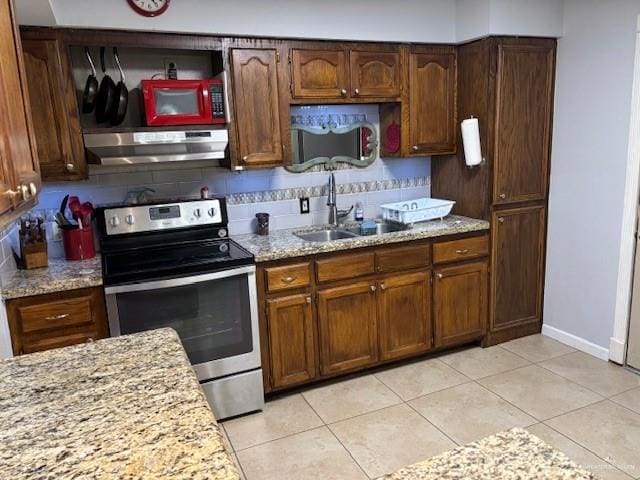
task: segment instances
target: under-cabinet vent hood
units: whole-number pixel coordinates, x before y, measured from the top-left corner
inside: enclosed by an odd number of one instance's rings
[[[228,141],[228,131],[224,129],[182,129],[178,128],[165,131],[150,131],[145,129],[120,132],[113,132],[85,131],[84,136],[85,147],[95,162],[104,165],[142,164],[147,163],[223,159]]]

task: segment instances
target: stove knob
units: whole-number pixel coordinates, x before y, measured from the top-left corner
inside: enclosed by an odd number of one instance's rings
[[[222,228],[218,230],[218,236],[221,237],[226,237],[228,232],[227,231],[225,228]]]
[[[219,248],[220,252],[226,253],[229,249],[229,247],[226,243],[222,243]]]
[[[213,208],[208,209],[208,214],[210,217],[214,217],[216,214],[216,209],[212,207]]]
[[[125,217],[125,219],[126,223],[130,225],[134,224],[135,223],[135,219],[133,215],[131,214],[130,214]]]
[[[193,211],[193,215],[197,218],[200,218],[201,216],[201,210],[198,208],[197,208]]]
[[[113,227],[117,227],[120,223],[120,219],[116,216],[114,216],[109,219],[109,224]]]

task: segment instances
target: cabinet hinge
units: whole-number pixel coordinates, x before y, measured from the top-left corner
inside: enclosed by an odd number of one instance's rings
[[[280,52],[278,51],[276,51],[276,62],[279,63],[280,63]]]
[[[265,307],[264,312],[265,318],[268,319],[269,317],[269,309]]]
[[[432,273],[429,278],[429,281],[432,286],[434,280],[433,275],[433,273]]]

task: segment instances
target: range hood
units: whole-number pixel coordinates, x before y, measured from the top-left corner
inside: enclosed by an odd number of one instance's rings
[[[228,133],[227,129],[201,127],[197,129],[190,127],[174,127],[173,129],[160,131],[143,128],[139,130],[134,129],[115,132],[85,131],[84,136],[84,144],[93,162],[105,165],[141,164],[150,163],[223,159],[228,141]]]

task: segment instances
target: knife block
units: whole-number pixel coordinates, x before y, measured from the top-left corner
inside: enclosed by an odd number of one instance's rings
[[[48,254],[47,243],[46,241],[33,243],[34,242],[27,243],[26,238],[21,235],[20,238],[20,248],[22,264],[25,269],[31,269],[40,268],[48,266]]]

